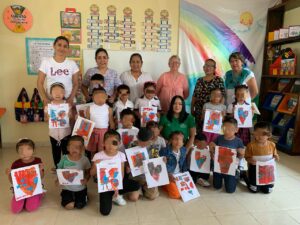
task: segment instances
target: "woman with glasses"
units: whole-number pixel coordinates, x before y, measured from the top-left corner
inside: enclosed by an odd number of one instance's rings
[[[197,133],[202,131],[202,112],[204,104],[210,101],[210,95],[211,91],[217,88],[221,90],[223,96],[225,96],[225,92],[224,83],[223,79],[215,74],[216,66],[216,62],[212,59],[207,59],[204,64],[203,68],[205,75],[204,77],[200,77],[197,81],[194,91],[191,104],[191,113],[195,116],[197,128]]]
[[[189,93],[189,89],[188,82],[185,75],[181,73],[178,71],[180,66],[180,58],[176,55],[174,55],[170,57],[169,62],[170,71],[168,72],[163,73],[158,80],[157,83],[156,91],[157,95],[161,102],[161,107],[163,112],[167,112],[172,98],[176,95],[182,96],[185,100],[188,97]]]

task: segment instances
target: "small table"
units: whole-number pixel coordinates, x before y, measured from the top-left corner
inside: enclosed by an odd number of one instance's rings
[[[5,113],[6,111],[6,108],[0,108],[0,120],[1,118]],[[1,124],[0,126],[0,148],[2,148],[2,143],[1,130]]]

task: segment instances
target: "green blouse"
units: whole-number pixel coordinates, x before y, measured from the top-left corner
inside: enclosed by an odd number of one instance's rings
[[[179,123],[178,119],[174,117],[173,118],[170,122],[166,115],[163,115],[160,120],[159,125],[159,127],[163,127],[161,134],[165,139],[169,140],[169,137],[171,133],[175,131],[179,131],[183,132],[185,141],[187,141],[189,137],[190,132],[190,128],[194,128],[195,126],[195,118],[191,115],[189,114],[185,121],[183,123]]]

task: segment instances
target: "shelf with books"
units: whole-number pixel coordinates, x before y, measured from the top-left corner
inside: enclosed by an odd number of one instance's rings
[[[281,39],[276,40],[272,41],[266,43],[266,45],[273,45],[271,46],[280,45],[287,44],[291,43],[298,42],[300,41],[300,36],[295,36],[297,37],[292,37]]]
[[[297,108],[298,100],[298,94],[288,93],[287,92],[284,96],[277,109],[278,112],[289,114],[295,114]]]
[[[275,78],[279,79],[280,78],[295,79],[300,79],[300,75],[298,74],[294,74],[296,75],[262,75],[262,78]]]
[[[264,109],[272,111],[275,111],[277,107],[280,103],[283,98],[283,95],[281,93],[277,93],[269,92],[265,99],[265,100],[262,107]]]

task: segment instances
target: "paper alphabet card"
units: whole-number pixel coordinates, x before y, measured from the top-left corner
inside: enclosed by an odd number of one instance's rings
[[[196,172],[204,173],[208,174],[210,173],[211,159],[210,152],[208,148],[202,149],[194,148],[191,154],[190,166],[190,170]]]
[[[12,170],[11,173],[12,182],[14,190],[14,194],[16,201],[34,196],[43,193],[39,165],[35,164],[37,165],[33,165]]]
[[[237,154],[235,149],[231,149],[226,147],[218,146],[215,147],[214,164],[214,172],[224,174],[235,176],[236,172],[237,164]]]
[[[69,120],[69,105],[67,104],[48,104],[49,125],[49,128],[65,128],[70,127]]]
[[[222,130],[222,112],[217,110],[210,110],[208,108],[205,112],[204,122],[203,127],[203,131],[212,133],[221,134]]]
[[[146,148],[142,148],[138,146],[135,147],[127,149],[125,149],[125,151],[129,165],[130,165],[131,172],[133,177],[143,174],[144,174],[143,160],[149,159],[149,157],[148,152]]]
[[[180,173],[172,175],[174,176],[177,188],[181,196],[183,201],[186,202],[196,198],[200,197],[200,195],[188,171],[183,173]]]
[[[157,107],[141,107],[140,111],[141,117],[141,126],[144,127],[146,126],[147,122],[152,121],[156,121],[157,123],[158,119],[157,112]]]
[[[97,164],[96,165],[97,169],[97,173],[98,193],[100,193],[110,191],[114,191],[123,189],[123,178],[121,166],[121,161],[119,160],[104,160]]]
[[[162,157],[157,158],[149,159],[143,161],[143,163],[145,174],[147,184],[148,188],[156,187],[164,185],[169,184],[169,179],[165,162],[164,162]]]
[[[275,183],[276,171],[276,164],[274,159],[264,162],[256,161],[256,184],[259,185],[266,185],[273,184]]]
[[[77,120],[76,121],[73,129],[72,136],[74,135],[78,135],[82,137],[83,137],[85,145],[86,146],[87,146],[95,124],[93,121],[86,119],[82,117],[78,116]]]
[[[71,169],[58,169],[56,170],[58,179],[60,185],[81,185],[81,181],[83,178],[83,170]]]
[[[234,117],[238,122],[238,127],[241,128],[249,128],[253,126],[252,122],[253,112],[252,114],[252,109],[251,105],[247,105],[245,104],[243,105],[236,105],[234,108]]]

